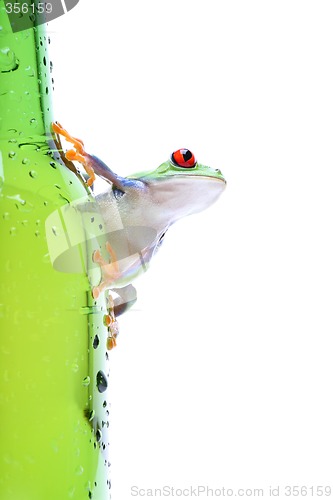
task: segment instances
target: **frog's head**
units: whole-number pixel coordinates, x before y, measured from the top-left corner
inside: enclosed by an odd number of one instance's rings
[[[152,202],[152,206],[159,211],[165,221],[168,221],[168,225],[185,216],[204,210],[217,200],[225,188],[227,182],[219,169],[214,169],[197,162],[193,154],[187,149],[180,149],[171,154],[169,159],[160,165],[156,170],[148,172],[136,174],[131,177],[141,181],[147,186]]]

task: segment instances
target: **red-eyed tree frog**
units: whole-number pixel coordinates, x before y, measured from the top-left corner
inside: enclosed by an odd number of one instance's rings
[[[136,301],[136,291],[131,284],[134,278],[147,268],[152,257],[161,244],[166,232],[171,225],[183,217],[204,210],[217,200],[226,186],[226,181],[220,170],[211,168],[197,162],[193,154],[187,149],[180,149],[174,152],[170,158],[153,171],[139,173],[125,178],[116,174],[100,159],[86,152],[82,141],[73,137],[58,123],[53,123],[52,128],[58,136],[57,144],[60,144],[59,135],[65,137],[67,141],[73,144],[74,148],[66,152],[64,159],[68,165],[68,160],[77,160],[82,164],[88,175],[87,186],[92,186],[97,176],[106,182],[106,189],[101,193],[93,197],[103,217],[109,238],[105,248],[110,256],[109,262],[104,259],[99,250],[94,251],[93,260],[100,265],[102,277],[98,286],[93,287],[92,293],[95,299],[105,290],[113,289],[118,296],[114,303],[114,312],[117,317]],[[125,232],[115,231],[115,220],[120,217]],[[126,251],[117,249],[119,239],[126,239]]]

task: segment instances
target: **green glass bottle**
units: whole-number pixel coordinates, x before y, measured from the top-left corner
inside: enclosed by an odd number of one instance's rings
[[[50,131],[52,121],[50,67],[47,51],[48,42],[43,24],[13,33],[3,0],[0,0],[0,371],[0,500],[38,500],[89,499],[104,500],[110,498],[110,484],[108,455],[109,399],[106,341],[108,336],[105,318],[108,311],[103,294],[96,301],[92,297],[90,281],[96,278],[97,268],[90,269],[88,277],[85,268],[96,243],[93,238],[87,239],[85,222],[77,223],[79,214],[66,208],[77,199],[90,197],[83,182],[65,166],[56,150]],[[90,217],[89,221],[98,224],[98,217]],[[74,266],[79,260],[82,266]]]

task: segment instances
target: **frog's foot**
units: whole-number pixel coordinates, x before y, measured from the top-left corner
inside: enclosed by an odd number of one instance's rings
[[[116,338],[112,336],[109,336],[107,339],[107,350],[110,350],[117,346],[116,342]]]
[[[118,323],[115,316],[114,306],[114,302],[111,293],[109,293],[108,300],[108,314],[104,316],[104,321],[105,327],[106,325],[108,329],[107,346],[106,344],[107,350],[110,350],[116,346],[116,339],[118,335],[119,331]]]
[[[66,152],[65,155],[66,159],[71,161],[75,160],[81,163],[89,176],[87,183],[88,187],[92,185],[95,179],[95,175],[93,167],[93,162],[91,157],[84,149],[84,145],[83,141],[70,135],[57,121],[57,123],[53,122],[52,127],[53,131],[59,136],[63,136],[67,141],[73,144],[74,148]]]
[[[92,258],[94,262],[100,265],[102,277],[100,282],[98,286],[93,287],[92,293],[94,298],[97,299],[102,291],[112,286],[116,280],[120,275],[119,268],[116,255],[109,242],[106,242],[106,248],[110,256],[110,260],[106,261],[101,254],[100,250],[95,250]]]

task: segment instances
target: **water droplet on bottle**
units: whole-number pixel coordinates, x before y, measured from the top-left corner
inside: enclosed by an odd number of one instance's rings
[[[16,152],[14,151],[9,151],[8,153],[8,157],[12,159],[15,159],[16,155]]]
[[[3,217],[4,220],[9,220],[10,218],[10,213],[8,212],[4,212]]]
[[[6,73],[17,70],[19,66],[19,62],[14,52],[8,47],[3,47],[0,51],[0,70],[2,73]]]
[[[28,77],[35,77],[35,72],[34,67],[33,69],[30,65],[26,67],[25,70],[28,74]]]
[[[99,339],[98,335],[95,335],[93,342],[93,348],[96,349],[97,349],[97,348],[99,344]]]
[[[79,365],[77,363],[73,363],[71,369],[72,367],[72,371],[75,373],[77,373],[79,369]]]
[[[94,419],[95,415],[95,410],[91,410],[89,413],[89,415],[88,420],[91,421]]]
[[[43,263],[48,264],[51,262],[49,253],[45,253],[42,259],[42,261]]]
[[[30,121],[30,124],[32,128],[36,128],[38,125],[38,121],[34,118],[33,117]]]
[[[69,498],[73,498],[75,493],[75,488],[74,486],[72,487],[68,490],[68,496]]]
[[[106,377],[103,371],[98,371],[96,378],[97,387],[99,392],[102,393],[107,389],[108,385]]]
[[[29,173],[30,177],[35,178],[39,175],[38,174],[35,170],[31,170]]]
[[[75,471],[76,475],[82,475],[84,471],[84,467],[83,469],[82,465],[79,465],[76,469]]]
[[[30,160],[27,158],[23,158],[22,163],[24,165],[29,165],[30,164]]]
[[[56,169],[56,163],[52,161],[51,160],[50,165],[51,167],[55,169]]]
[[[83,380],[82,382],[83,386],[89,386],[90,382],[90,377],[88,376],[86,376]]]
[[[39,237],[40,235],[40,231],[36,230],[34,234],[35,234],[36,237]]]
[[[52,226],[52,231],[55,236],[59,235],[58,234],[57,231],[57,227],[56,226]]]
[[[102,438],[102,433],[100,429],[97,429],[96,432],[96,441],[99,442],[100,442],[100,441]]]
[[[10,230],[10,234],[11,236],[15,236],[17,233],[16,227],[11,227]]]

